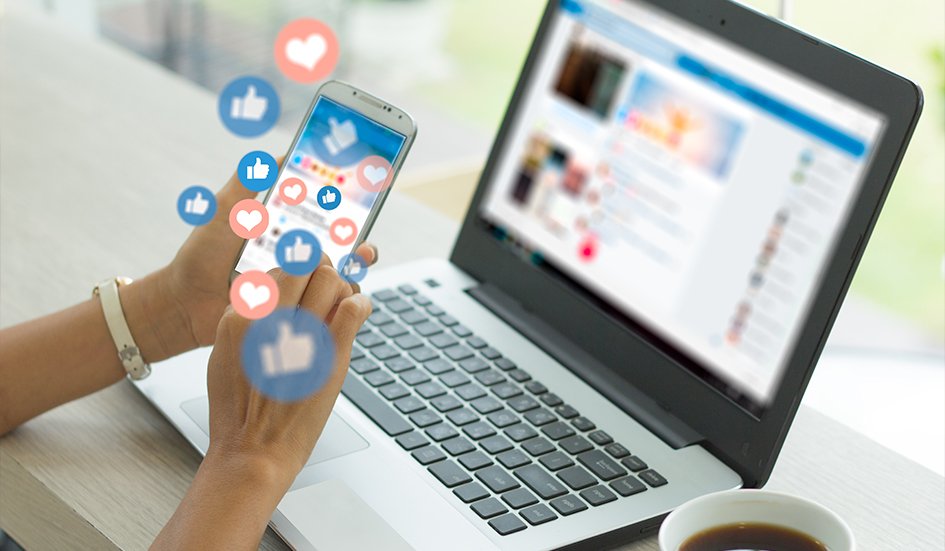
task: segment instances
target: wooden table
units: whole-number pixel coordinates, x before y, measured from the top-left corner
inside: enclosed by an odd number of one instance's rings
[[[0,19],[0,253],[0,324],[7,326],[84,300],[95,282],[115,274],[141,276],[168,261],[189,230],[178,219],[174,206],[180,189],[196,184],[217,187],[229,176],[246,147],[283,151],[291,136],[277,131],[251,143],[228,135],[216,118],[215,96],[110,44],[78,36],[34,14],[9,8]],[[28,549],[145,549],[172,513],[199,464],[200,455],[125,381],[94,395],[53,410],[0,439],[0,526]],[[768,487],[812,498],[835,510],[851,524],[863,549],[943,549],[945,506],[943,478],[807,407],[802,407]],[[394,193],[372,237],[381,247],[381,266],[420,257],[447,255],[458,226],[453,221],[402,194]],[[285,545],[268,530],[261,547],[284,550]],[[628,545],[626,549],[657,549],[654,537]],[[432,199],[449,208],[452,198],[440,188]]]

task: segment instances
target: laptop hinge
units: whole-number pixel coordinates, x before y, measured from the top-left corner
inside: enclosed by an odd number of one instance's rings
[[[517,302],[493,285],[486,283],[467,290],[467,293],[517,330],[523,335],[660,438],[669,446],[678,449],[700,442],[705,438],[624,379],[615,375],[612,371],[544,321],[528,312]]]

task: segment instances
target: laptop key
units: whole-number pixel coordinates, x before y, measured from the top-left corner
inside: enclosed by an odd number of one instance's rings
[[[521,516],[527,520],[532,525],[539,525],[559,518],[545,504],[538,504],[527,508],[520,511]]]
[[[549,391],[546,386],[540,382],[532,380],[534,381],[530,381],[524,385],[527,390],[531,393],[535,395],[540,395]]]
[[[442,358],[438,357],[423,363],[423,367],[429,372],[434,375],[440,375],[454,370],[453,365],[449,362]]]
[[[405,295],[413,295],[417,293],[417,291],[415,287],[409,284],[404,284],[399,286],[398,285],[398,290]]]
[[[447,314],[440,314],[439,319],[442,324],[449,327],[459,324],[458,320]]]
[[[576,513],[588,509],[587,505],[582,500],[576,496],[571,494],[554,499],[549,503],[557,512],[563,516],[567,516],[571,514]]]
[[[443,331],[442,327],[436,324],[431,321],[425,321],[416,325],[414,329],[418,334],[424,337],[429,337]]]
[[[576,409],[569,405],[564,404],[555,408],[555,412],[562,417],[566,419],[571,419],[580,415]]]
[[[579,466],[573,466],[557,472],[557,476],[570,487],[575,490],[581,490],[598,484],[598,480],[586,470]]]
[[[493,465],[480,470],[476,471],[475,476],[486,485],[489,489],[495,493],[500,493],[520,487],[521,485],[518,481],[502,468],[496,465]]]
[[[504,434],[515,442],[520,442],[536,436],[537,432],[531,427],[523,423],[519,423],[505,429]]]
[[[463,454],[458,457],[458,461],[468,470],[472,471],[492,465],[493,463],[492,459],[480,451],[474,451],[474,452]]]
[[[454,396],[450,395],[445,395],[430,401],[432,406],[440,412],[447,412],[462,407],[462,402]]]
[[[563,449],[572,455],[576,455],[585,451],[593,449],[593,445],[586,439],[579,435],[575,435],[559,441],[558,445]]]
[[[365,352],[361,348],[357,346],[353,346],[351,354],[349,360],[352,361],[365,357]],[[365,329],[365,326],[362,326],[362,329]]]
[[[370,359],[365,357],[351,362],[350,367],[355,373],[362,374],[368,373],[379,369],[379,366],[374,361]]]
[[[400,317],[403,322],[409,325],[415,325],[424,322],[428,320],[427,316],[420,312],[414,309],[413,309],[400,313]]]
[[[517,412],[521,413],[539,407],[538,402],[530,396],[522,395],[511,399],[507,401],[508,406]]]
[[[492,413],[487,416],[487,419],[498,428],[503,428],[518,423],[519,421],[518,417],[513,413],[505,409],[501,409]]]
[[[527,412],[523,415],[529,422],[536,426],[541,426],[555,421],[557,417],[546,409],[542,408]]]
[[[371,325],[380,326],[392,322],[393,318],[386,313],[382,311],[375,311],[369,316],[368,321]]]
[[[399,298],[397,298],[391,301],[385,303],[386,308],[395,313],[400,313],[412,309],[412,306],[407,302]]]
[[[527,527],[525,523],[521,521],[518,517],[510,513],[489,520],[488,523],[494,530],[502,536],[511,534],[523,530]]]
[[[508,509],[500,502],[495,498],[491,498],[475,503],[470,507],[479,516],[484,519],[490,518],[508,511]]]
[[[540,466],[536,464],[532,464],[515,470],[513,474],[520,479],[543,499],[548,500],[567,493],[567,489],[556,479],[549,474]]]
[[[517,382],[522,383],[530,380],[532,378],[528,373],[521,369],[515,369],[509,371],[509,377]],[[498,362],[495,363],[498,365]]]
[[[396,384],[387,385],[381,388],[379,392],[382,396],[388,400],[395,400],[401,398],[410,394],[409,390],[399,383],[394,383]]]
[[[649,469],[639,473],[638,476],[644,481],[648,484],[653,487],[658,487],[667,484],[667,480],[657,472],[651,469]]]
[[[500,357],[495,360],[495,365],[503,371],[507,371],[512,370],[516,368],[516,364],[507,358]]]
[[[447,348],[458,344],[458,340],[453,336],[447,333],[441,333],[430,337],[429,342],[434,346],[439,349]]]
[[[394,382],[394,377],[385,371],[378,370],[364,376],[364,380],[373,387],[380,387]]]
[[[446,456],[439,448],[430,445],[414,450],[411,455],[422,465],[428,465],[442,460],[446,458]]]
[[[409,451],[428,445],[429,442],[423,435],[416,431],[411,431],[411,432],[401,435],[396,438],[396,442],[407,451]]]
[[[479,416],[474,412],[465,407],[450,412],[446,415],[448,420],[455,425],[460,426],[468,424],[473,422],[479,420]]]
[[[461,344],[456,345],[451,347],[444,350],[445,355],[454,361],[459,361],[463,360],[472,356],[473,354],[472,350],[465,346]]]
[[[580,496],[589,503],[594,506],[599,506],[617,499],[616,495],[605,487],[600,485],[580,491]]]
[[[384,338],[372,332],[368,332],[358,336],[356,339],[359,345],[365,348],[370,348],[384,343],[385,342]]]
[[[476,357],[472,357],[459,362],[460,367],[468,373],[473,374],[489,369],[489,365],[482,358]]]
[[[512,449],[497,455],[496,458],[503,466],[510,469],[514,469],[527,464],[531,462],[531,459],[524,453],[520,450]]]
[[[461,338],[465,338],[470,336],[473,334],[471,330],[466,327],[462,325],[454,325],[451,329],[455,335]]]
[[[599,449],[588,451],[577,456],[579,462],[581,463],[602,480],[607,481],[626,475],[627,471],[621,467],[606,455]]]
[[[510,382],[505,382],[493,386],[490,390],[497,396],[502,399],[509,399],[522,394],[523,392],[518,386]]]
[[[484,415],[502,409],[502,404],[493,398],[486,396],[475,400],[470,403],[475,410]]]
[[[425,383],[431,380],[428,375],[419,369],[414,368],[403,372],[399,374],[403,382],[411,386],[414,386]]]
[[[610,482],[609,486],[622,496],[626,497],[632,495],[645,491],[647,489],[645,485],[634,477],[632,476],[628,476]]]
[[[607,433],[601,430],[596,430],[598,431],[591,432],[588,436],[593,442],[599,445],[604,446],[614,441],[611,436]]]
[[[538,499],[530,492],[524,488],[519,488],[502,494],[501,499],[513,509],[517,509],[538,503]]]
[[[374,299],[381,302],[386,302],[394,299],[400,296],[396,292],[390,289],[384,289],[373,293],[370,297]]]
[[[407,329],[398,323],[394,322],[382,326],[380,329],[381,333],[382,333],[389,338],[394,338],[399,337],[408,333]]]
[[[428,409],[425,409],[409,415],[409,419],[420,428],[423,428],[434,425],[442,421],[440,417],[434,412]]]
[[[438,357],[437,352],[427,346],[423,346],[418,348],[413,349],[408,352],[411,357],[418,362],[425,362],[434,358]]]
[[[459,387],[469,383],[470,379],[463,374],[457,371],[452,371],[440,376],[440,381],[448,387],[453,388]]]
[[[419,293],[412,296],[415,303],[421,306],[426,306],[431,304],[433,302],[429,298]]]
[[[473,440],[480,440],[496,434],[496,431],[489,425],[482,421],[479,421],[462,427],[463,432]]]
[[[475,445],[465,438],[461,437],[455,437],[442,442],[441,445],[446,452],[453,456],[457,456],[466,453],[475,449]]]
[[[395,345],[403,350],[410,350],[420,346],[424,343],[420,338],[415,335],[410,334],[406,334],[396,338],[394,341]]]
[[[628,469],[633,472],[638,472],[642,470],[647,469],[648,466],[643,460],[636,456],[630,456],[622,459],[621,461],[622,465]]]
[[[436,442],[440,442],[457,436],[458,434],[457,430],[449,424],[441,423],[429,427],[424,431],[430,438]]]
[[[394,402],[394,406],[400,411],[405,414],[409,414],[424,409],[425,405],[422,401],[417,398],[412,396],[410,396],[399,399]]]
[[[490,360],[495,360],[502,357],[502,355],[499,351],[492,347],[487,347],[479,351],[483,356]]]
[[[446,460],[434,464],[427,469],[442,483],[451,488],[463,484],[472,480],[468,473],[450,460]]]
[[[456,488],[452,491],[459,499],[465,503],[470,503],[489,496],[489,492],[480,484],[475,482],[471,482]]]
[[[541,430],[545,435],[554,440],[559,440],[574,435],[575,431],[568,425],[560,421],[556,421],[556,422],[543,426]]]
[[[370,351],[373,356],[382,361],[388,360],[400,356],[400,352],[392,346],[387,344],[382,344],[371,349]]]
[[[595,424],[585,417],[581,416],[572,420],[571,423],[574,427],[583,432],[595,429],[596,428]]]
[[[630,455],[629,449],[618,443],[613,443],[605,447],[605,451],[615,458],[619,459]]]
[[[497,371],[490,369],[476,373],[474,377],[484,386],[490,386],[505,381],[505,377]]]
[[[477,385],[473,384],[469,384],[458,387],[454,390],[456,394],[465,400],[470,401],[482,397],[486,395],[485,391]]]
[[[423,397],[429,400],[446,394],[446,389],[441,385],[435,381],[431,381],[416,386],[415,391]]]
[[[485,340],[477,336],[472,336],[467,339],[466,343],[471,347],[475,349],[480,349],[488,346]]]
[[[442,308],[435,304],[430,304],[426,306],[427,312],[431,315],[436,316],[440,316],[445,314],[445,312]]]
[[[545,404],[550,407],[555,407],[562,404],[564,402],[560,397],[553,393],[547,393],[541,396],[540,395],[540,400]]]
[[[410,424],[367,386],[355,377],[346,377],[342,389],[342,393],[383,430],[390,436],[396,436],[413,430]]]
[[[479,443],[480,446],[489,453],[493,455],[512,449],[513,445],[504,437],[500,435],[496,435],[482,439]]]
[[[555,446],[545,438],[539,438],[541,437],[527,440],[521,444],[522,448],[532,456],[538,456],[555,450]]]
[[[415,364],[409,359],[402,356],[385,361],[385,366],[393,372],[397,374],[415,367]]]
[[[560,451],[556,451],[540,457],[540,463],[551,471],[555,471],[574,465],[574,463],[569,456]]]

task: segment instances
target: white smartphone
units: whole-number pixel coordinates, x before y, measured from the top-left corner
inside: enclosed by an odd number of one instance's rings
[[[366,238],[389,192],[392,184],[414,140],[417,130],[414,120],[404,111],[351,85],[337,81],[328,81],[319,88],[306,117],[296,135],[274,184],[263,201],[268,212],[269,226],[261,236],[245,242],[235,266],[233,276],[252,270],[267,271],[278,266],[275,249],[280,236],[292,230],[305,230],[314,235],[333,264],[340,270],[340,261],[355,250]]]

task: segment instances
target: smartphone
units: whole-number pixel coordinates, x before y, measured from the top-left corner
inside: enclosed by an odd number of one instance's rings
[[[335,267],[342,271],[341,261],[353,252],[366,238],[389,192],[392,184],[414,140],[417,130],[414,120],[404,111],[351,85],[337,81],[328,81],[319,88],[306,117],[293,140],[278,176],[263,201],[269,216],[269,225],[263,235],[245,242],[235,266],[233,276],[252,270],[267,271],[278,266],[275,248],[281,236],[292,230],[304,230],[313,234]]]

